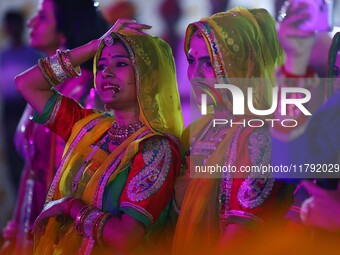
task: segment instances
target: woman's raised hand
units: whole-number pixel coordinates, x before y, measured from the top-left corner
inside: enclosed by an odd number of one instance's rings
[[[299,26],[304,22],[310,18],[311,13],[308,12],[308,4],[301,2],[297,3],[291,3],[284,6],[280,12],[279,21],[277,30],[279,39],[282,46],[286,54],[287,58],[295,57],[299,57],[302,55],[306,55],[309,57],[310,54],[315,41],[316,36],[315,31],[305,31],[300,29]]]
[[[146,29],[150,29],[152,27],[151,26],[144,24],[137,23],[135,20],[127,19],[118,19],[112,27],[102,36],[97,40],[97,48],[103,39],[111,34],[111,33],[116,32],[123,31],[121,30],[129,31],[133,32],[137,34],[147,34],[142,30]]]
[[[138,34],[146,34],[142,31],[145,29],[150,29],[151,27],[151,26],[144,24],[137,23],[135,20],[125,19],[118,19],[115,23],[108,31],[104,36],[104,39],[106,35],[111,33],[114,32],[118,32],[122,30],[126,30],[134,32]]]

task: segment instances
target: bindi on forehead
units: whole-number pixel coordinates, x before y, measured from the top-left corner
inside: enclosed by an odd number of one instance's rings
[[[193,57],[197,57],[199,55],[199,51],[195,50],[191,51],[190,50],[190,55],[195,56]]]
[[[195,34],[194,33],[190,40],[189,51],[190,54],[194,57],[199,56],[208,55],[208,47],[206,42],[202,36],[200,37]]]

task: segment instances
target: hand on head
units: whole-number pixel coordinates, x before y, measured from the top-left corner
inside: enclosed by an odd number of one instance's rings
[[[127,19],[118,19],[115,23],[100,39],[100,41],[106,37],[107,36],[114,32],[118,32],[124,30],[133,32],[137,34],[146,34],[146,33],[142,31],[145,29],[150,29],[151,27],[151,26],[144,24],[137,23],[135,20]]]
[[[116,21],[117,22],[113,25],[112,29],[114,29],[110,32],[118,32],[121,30],[125,30],[134,32],[138,34],[146,34],[146,33],[142,31],[145,29],[150,29],[152,26],[145,24],[138,23],[134,20],[126,19],[120,19]]]
[[[112,27],[103,35],[98,39],[96,41],[96,49],[99,46],[101,41],[112,33],[122,31],[130,31],[137,34],[147,34],[142,30],[146,29],[150,29],[152,27],[151,26],[144,24],[137,23],[135,20],[127,19],[118,19]]]

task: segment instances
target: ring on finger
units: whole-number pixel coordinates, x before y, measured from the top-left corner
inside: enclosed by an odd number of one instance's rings
[[[290,1],[286,0],[280,10],[277,18],[278,20],[278,22],[282,22],[287,15],[287,12],[290,5]]]

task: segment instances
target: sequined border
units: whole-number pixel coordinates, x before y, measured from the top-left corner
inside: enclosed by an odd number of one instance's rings
[[[125,149],[118,157],[117,156],[113,162],[112,161],[106,172],[101,176],[99,183],[98,181],[97,189],[95,195],[93,199],[93,205],[94,205],[98,208],[102,208],[102,203],[104,192],[106,185],[107,182],[112,174],[117,168],[121,160],[125,154]]]
[[[56,102],[54,106],[51,114],[48,120],[44,123],[43,124],[44,126],[52,124],[55,120],[58,112],[60,108],[63,97],[60,95],[58,95],[57,98]]]
[[[224,64],[222,52],[217,42],[216,36],[213,30],[210,26],[207,21],[200,21],[193,24],[205,35],[205,36],[208,40],[211,47],[211,51],[213,56],[214,64],[214,70],[216,70],[217,77],[219,83],[223,83],[227,82],[227,78],[228,76],[225,70],[226,70]]]
[[[227,220],[229,216],[230,209],[231,193],[231,189],[233,181],[233,175],[231,172],[227,172],[223,174],[223,178],[220,184],[219,204],[220,222],[221,228],[223,228],[223,225],[226,224]],[[225,165],[234,165],[236,160],[237,148],[237,143],[242,130],[242,126],[239,126],[236,131],[231,143],[230,148],[226,153]]]
[[[83,162],[77,172],[72,182],[72,195],[75,196],[76,190],[77,192],[79,182],[87,165],[90,161],[94,155],[100,148],[107,139],[107,133],[106,133],[96,146],[91,146],[92,150],[91,151],[86,158],[86,159],[84,158]]]

